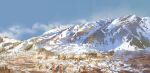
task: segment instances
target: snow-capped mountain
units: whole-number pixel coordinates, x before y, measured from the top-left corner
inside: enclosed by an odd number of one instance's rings
[[[70,27],[59,30],[58,28],[50,30],[51,31],[46,32],[41,36],[37,38],[39,44],[43,46],[59,45],[69,46],[70,44],[74,44],[82,46],[83,44],[86,45],[87,45],[97,50],[103,51],[107,51],[112,49],[115,50],[128,50],[132,51],[137,49],[143,49],[149,47],[150,47],[150,18],[148,17],[139,17],[135,15],[130,15],[128,16],[120,17],[116,19],[109,19],[101,20],[93,22],[88,22],[84,24],[75,25]]]
[[[63,28],[55,28],[50,30],[46,32],[42,35],[41,36],[32,38],[25,41],[18,45],[17,48],[24,49],[34,49],[45,48],[45,49],[53,52],[64,53],[79,53],[95,51],[107,51],[112,50],[116,51],[121,50],[126,50],[131,51],[144,49],[150,47],[150,18],[148,17],[139,17],[135,15],[131,15],[127,16],[119,17],[115,19],[102,19],[98,21],[94,21],[85,23],[83,24],[79,24]]]
[[[0,37],[0,67],[3,72],[7,68],[14,71],[14,73],[18,72],[19,69],[22,73],[22,71],[29,72],[33,70],[38,71],[40,71],[53,72],[53,70],[54,69],[50,70],[54,66],[52,65],[56,66],[56,68],[62,67],[66,68],[63,70],[67,73],[78,73],[82,72],[82,67],[84,68],[83,72],[86,71],[90,71],[86,73],[93,73],[93,71],[99,73],[132,73],[130,72],[137,73],[149,73],[150,61],[150,17],[139,17],[135,15],[128,15],[130,16],[119,17],[115,19],[102,19],[98,21],[87,22],[82,24],[72,25],[73,26],[55,28],[51,29],[40,36],[36,37],[33,37],[27,40],[21,41],[1,36]]]

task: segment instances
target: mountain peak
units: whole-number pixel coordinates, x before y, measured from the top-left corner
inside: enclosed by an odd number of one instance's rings
[[[141,20],[141,18],[135,15],[127,15],[129,16],[124,16],[119,18],[120,21],[129,21],[127,22],[139,21]]]

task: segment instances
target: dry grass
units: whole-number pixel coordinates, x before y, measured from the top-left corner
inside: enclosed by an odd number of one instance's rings
[[[9,60],[8,65],[10,68],[11,69],[15,70],[18,69],[23,72],[25,71],[23,70],[27,70],[31,73],[46,73],[43,71],[49,71],[47,72],[52,73],[55,68],[59,68],[57,70],[57,72],[63,71],[65,73],[75,73],[73,72],[80,73],[107,73],[100,70],[103,69],[95,66],[99,63],[99,62],[107,60],[111,60],[113,55],[112,54],[112,53],[107,54],[95,53],[86,53],[78,55],[67,55],[63,54],[57,55],[52,52],[47,52],[46,50],[42,50],[42,49],[37,53],[33,54],[33,56],[26,56],[26,54],[20,56],[20,55],[15,57],[13,60]],[[81,61],[85,63],[84,66],[86,67],[80,67],[81,65],[80,66]],[[52,70],[53,66],[52,63],[55,63],[56,67],[53,69]],[[94,67],[89,67],[90,64],[95,65]],[[63,63],[59,63],[59,62],[63,62]],[[64,63],[66,62],[67,62],[69,63]],[[40,59],[38,58],[41,57]],[[72,63],[75,62],[74,64]]]
[[[12,73],[12,70],[7,68],[7,66],[3,66],[1,67],[0,68],[0,73]]]

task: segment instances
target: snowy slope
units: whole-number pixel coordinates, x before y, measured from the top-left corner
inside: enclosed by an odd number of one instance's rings
[[[150,47],[150,18],[148,17],[139,17],[135,15],[131,15],[127,16],[119,17],[115,19],[102,19],[98,21],[88,22],[84,24],[79,24],[67,27],[64,27],[54,28],[46,32],[42,35],[38,37],[34,37],[25,41],[19,45],[18,44],[17,49],[21,48],[22,49],[32,49],[36,50],[37,49],[44,48],[47,50],[59,53],[77,53],[101,51],[105,51],[114,50],[116,51],[121,50],[125,50],[132,51],[144,49]]]
[[[64,28],[64,27],[55,28],[46,32],[42,35],[41,36],[32,38],[24,42],[28,47],[29,43],[32,45],[31,49],[35,49],[44,48],[47,50],[59,53],[81,53],[86,52],[105,51],[114,50],[116,51],[121,50],[125,50],[132,51],[144,49],[150,47],[150,24],[150,18],[148,17],[139,17],[135,15],[128,15],[130,16],[125,16],[114,19],[102,19],[98,21],[88,22],[84,24],[79,24],[67,27]]]

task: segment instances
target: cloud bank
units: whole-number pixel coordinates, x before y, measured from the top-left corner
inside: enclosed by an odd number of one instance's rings
[[[14,25],[5,30],[1,32],[0,31],[0,36],[6,36],[10,38],[19,39],[26,39],[30,37],[31,36],[38,34],[40,34],[40,32],[43,32],[48,29],[48,25],[44,24],[33,24],[32,27],[29,28],[17,25]]]
[[[4,36],[15,39],[23,40],[28,39],[32,37],[35,37],[41,35],[45,32],[51,29],[59,27],[60,28],[66,26],[67,27],[73,24],[61,24],[61,25],[57,23],[54,24],[34,24],[30,27],[29,28],[18,25],[14,25],[5,30],[4,30],[0,32],[0,36]]]

